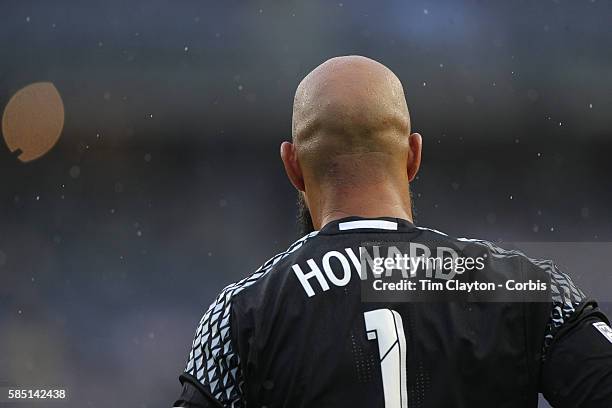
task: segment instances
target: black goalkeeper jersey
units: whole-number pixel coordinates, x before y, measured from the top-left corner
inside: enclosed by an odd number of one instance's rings
[[[612,407],[612,330],[595,302],[589,299],[550,261],[531,259],[517,251],[504,250],[487,241],[452,238],[438,231],[418,227],[405,220],[393,218],[366,219],[351,217],[333,222],[295,242],[284,252],[273,257],[251,275],[224,288],[199,322],[184,374],[180,375],[183,391],[175,407],[246,407],[250,408],[349,407],[387,408],[536,407],[540,391],[553,407]],[[407,301],[395,292],[392,301],[364,299],[361,254],[365,243],[412,243],[427,248],[440,247],[451,248],[459,254],[481,254],[483,269],[476,272],[492,281],[547,282],[546,301],[493,301],[466,299]]]

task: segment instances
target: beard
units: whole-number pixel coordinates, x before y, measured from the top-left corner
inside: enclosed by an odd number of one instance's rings
[[[298,232],[300,236],[304,236],[314,231],[315,230],[310,213],[305,201],[304,197],[303,192],[299,191],[297,197],[297,222]]]

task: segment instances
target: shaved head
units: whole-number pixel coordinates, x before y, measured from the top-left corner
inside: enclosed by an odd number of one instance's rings
[[[347,156],[377,156],[378,160],[386,161],[393,156],[402,159],[407,147],[410,130],[410,119],[401,82],[390,69],[371,59],[359,56],[345,56],[330,59],[317,67],[302,80],[296,91],[293,108],[292,135],[302,165],[308,167],[309,172],[321,182],[345,181],[359,175],[359,169],[353,166],[343,169],[343,161],[355,159]],[[371,163],[364,163],[361,170],[366,173],[373,173],[372,165],[379,169],[389,163]]]
[[[377,61],[361,56],[343,56],[327,60],[307,75],[298,86],[294,97],[292,124],[292,143],[284,142],[281,146],[281,156],[290,180],[300,192],[306,208],[313,218],[315,226],[319,226],[334,213],[349,213],[353,215],[376,213],[372,208],[382,209],[379,203],[367,203],[373,197],[387,197],[393,207],[386,213],[397,213],[396,209],[410,207],[408,184],[415,176],[420,163],[421,137],[417,134],[411,134],[409,114],[401,82],[391,70]],[[410,220],[412,210],[408,208],[405,212]],[[359,200],[352,203],[347,200]]]

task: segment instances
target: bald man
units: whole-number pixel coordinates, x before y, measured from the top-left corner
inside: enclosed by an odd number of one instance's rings
[[[371,408],[488,407],[537,407],[539,392],[555,407],[612,407],[612,332],[607,319],[592,300],[550,261],[529,258],[518,251],[507,251],[487,241],[450,237],[438,231],[413,225],[409,186],[418,172],[421,158],[422,137],[410,130],[410,119],[401,83],[387,67],[366,57],[335,57],[316,68],[299,84],[294,100],[292,142],[282,142],[280,154],[289,179],[298,192],[305,235],[241,281],[227,286],[210,306],[199,323],[184,373],[179,377],[184,389],[175,407],[366,407]]]

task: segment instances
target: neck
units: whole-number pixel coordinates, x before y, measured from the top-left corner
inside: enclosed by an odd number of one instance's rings
[[[357,188],[344,188],[332,187],[322,190],[318,200],[309,201],[309,206],[315,228],[320,229],[330,222],[350,216],[357,216],[367,218],[389,217],[405,219],[412,222],[411,198],[409,192],[408,183],[398,188],[397,186],[377,185],[361,186]]]

